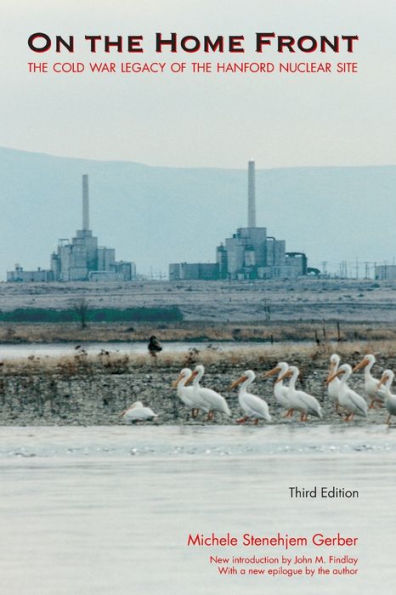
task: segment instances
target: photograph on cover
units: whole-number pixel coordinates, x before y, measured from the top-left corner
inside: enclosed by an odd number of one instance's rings
[[[79,0],[2,1],[2,34],[0,158],[2,216],[0,220],[0,463],[1,591],[8,595],[251,594],[357,595],[395,592],[393,502],[396,495],[396,390],[393,380],[396,369],[395,128],[396,87],[392,58],[396,8],[393,1],[251,0],[241,3],[172,0],[139,2]]]

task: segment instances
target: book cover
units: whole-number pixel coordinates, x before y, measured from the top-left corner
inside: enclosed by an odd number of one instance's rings
[[[396,584],[393,565],[395,458],[393,374],[396,365],[395,330],[394,198],[396,186],[394,119],[395,83],[392,74],[394,2],[253,1],[236,4],[170,0],[162,2],[4,0],[2,4],[1,127],[0,133],[1,217],[0,351],[1,591],[8,595],[282,593],[393,594]]]

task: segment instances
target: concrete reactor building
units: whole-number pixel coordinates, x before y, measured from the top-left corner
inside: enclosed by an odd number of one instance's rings
[[[256,227],[255,174],[255,161],[249,161],[248,166],[248,227],[238,228],[234,235],[216,248],[216,263],[174,263],[169,265],[169,280],[189,280],[198,279],[205,280],[228,279],[233,280],[287,278],[295,278],[305,275],[309,272],[306,255],[301,252],[286,252],[286,245],[285,240],[278,240],[274,237],[267,235],[267,227]]]
[[[89,202],[88,175],[82,175],[82,229],[77,231],[71,242],[67,239],[59,239],[56,252],[50,255],[50,270],[25,271],[17,264],[15,270],[7,273],[7,281],[12,282],[91,281],[129,281],[136,278],[136,268],[133,262],[115,261],[115,249],[98,246],[98,238],[93,235],[89,227]]]

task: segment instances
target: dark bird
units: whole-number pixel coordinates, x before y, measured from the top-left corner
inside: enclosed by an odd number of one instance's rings
[[[150,354],[152,357],[156,357],[157,353],[163,350],[158,340],[155,336],[151,336],[149,340],[148,346],[148,350]]]

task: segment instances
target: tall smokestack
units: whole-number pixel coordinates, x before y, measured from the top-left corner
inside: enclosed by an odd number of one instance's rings
[[[251,160],[248,163],[248,227],[252,228],[256,227],[256,216],[255,193],[255,162]]]
[[[82,229],[85,231],[89,230],[89,202],[88,179],[88,175],[84,174],[82,177],[82,188],[83,192],[82,211]]]

